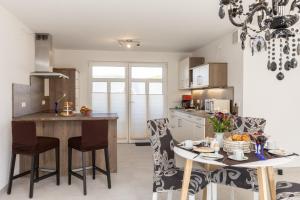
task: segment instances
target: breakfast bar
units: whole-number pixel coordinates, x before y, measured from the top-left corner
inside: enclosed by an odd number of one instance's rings
[[[67,171],[68,162],[67,164],[68,156],[68,140],[70,137],[79,136],[81,135],[81,122],[87,120],[108,120],[108,145],[110,165],[111,172],[116,173],[117,171],[117,123],[118,115],[114,113],[106,113],[92,114],[88,116],[84,116],[80,114],[76,114],[72,116],[66,117],[60,116],[53,113],[37,113],[13,118],[13,121],[33,121],[36,123],[36,127],[37,135],[40,136],[57,137],[60,141],[60,169],[62,175],[67,175],[68,169]],[[55,157],[54,152],[50,151],[41,155],[39,159],[40,168],[45,169],[55,169]],[[30,157],[24,156],[20,156],[20,171],[23,172],[29,169],[31,161]],[[81,160],[81,153],[74,150],[73,157],[73,164],[74,168],[80,169],[82,165]],[[105,167],[104,153],[97,153],[96,164],[100,167]],[[91,166],[92,160],[92,156],[90,153],[86,160],[86,166]]]

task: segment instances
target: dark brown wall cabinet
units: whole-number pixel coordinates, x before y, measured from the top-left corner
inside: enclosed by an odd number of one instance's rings
[[[67,101],[71,101],[74,105],[74,109],[78,110],[79,106],[79,73],[76,69],[72,68],[54,68],[53,71],[56,72],[61,73],[69,77],[69,79],[50,79],[49,84],[49,96],[50,110],[54,110],[55,106],[55,102],[65,94],[66,94],[66,97],[60,102],[58,107],[61,111],[63,107],[63,102]]]

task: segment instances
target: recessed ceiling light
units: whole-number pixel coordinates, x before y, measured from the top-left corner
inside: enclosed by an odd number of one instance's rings
[[[125,39],[127,40],[118,40],[118,42],[120,46],[125,48],[130,49],[134,47],[140,47],[141,45],[140,41],[138,41],[130,39]]]

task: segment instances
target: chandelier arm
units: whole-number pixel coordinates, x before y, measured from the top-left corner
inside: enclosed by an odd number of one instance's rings
[[[233,13],[231,9],[228,10],[229,19],[232,24],[237,27],[243,27],[245,23],[240,23],[235,21],[233,15]]]
[[[246,23],[251,21],[251,20],[255,14],[256,12],[260,11],[264,11],[263,13],[266,13],[267,16],[270,15],[268,8],[263,4],[261,4],[257,6],[247,15],[246,21],[245,21]],[[267,23],[264,27],[262,24],[263,20],[259,22],[258,21],[258,25],[260,29],[260,31],[262,31],[268,28],[268,24]],[[263,17],[264,19],[264,14],[263,15],[262,19]]]

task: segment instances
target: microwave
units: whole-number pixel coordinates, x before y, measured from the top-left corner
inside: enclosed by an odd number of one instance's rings
[[[209,113],[221,112],[226,113],[230,113],[230,100],[224,99],[205,99],[205,111]]]

